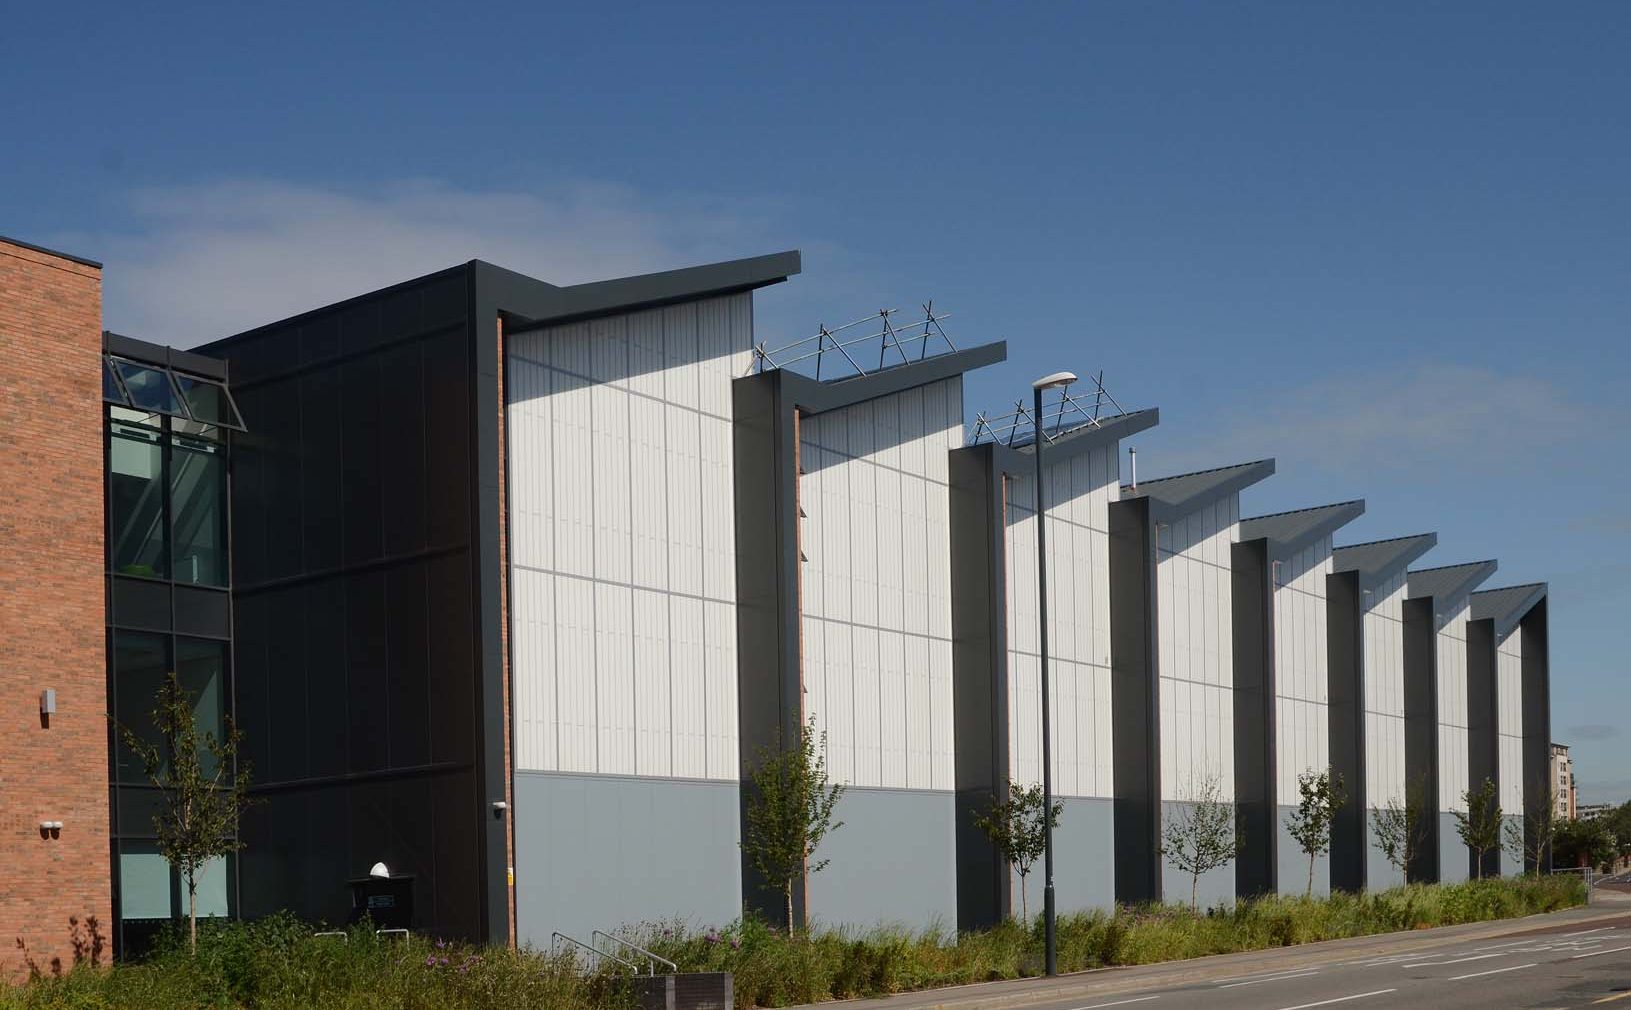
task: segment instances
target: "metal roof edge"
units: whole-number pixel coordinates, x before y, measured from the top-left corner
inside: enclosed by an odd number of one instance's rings
[[[37,253],[55,257],[100,270],[104,267],[103,263],[85,257],[25,241],[4,235],[0,235],[0,243],[8,244]]]
[[[845,407],[959,375],[971,370],[1006,360],[1006,341],[999,341],[885,368],[871,373],[824,382],[786,369],[775,369],[735,381],[751,381],[761,375],[775,376],[781,384],[788,402],[805,414],[817,414]]]

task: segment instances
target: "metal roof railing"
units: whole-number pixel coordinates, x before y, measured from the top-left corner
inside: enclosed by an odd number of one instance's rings
[[[1067,388],[1052,407],[1044,403],[1041,419],[1042,436],[1049,444],[1064,436],[1087,427],[1102,427],[1104,421],[1127,413],[1104,386],[1102,370],[1086,379],[1094,386],[1091,395],[1072,396]],[[1035,438],[1036,420],[1033,406],[1016,399],[1014,411],[994,416],[982,412],[977,414],[968,434],[968,444],[975,445],[990,442],[1016,447],[1032,444]]]
[[[764,341],[754,345],[752,371],[759,372],[789,367],[814,360],[814,377],[820,382],[825,369],[827,380],[867,375],[889,366],[923,360],[931,355],[931,345],[939,343],[945,347],[934,351],[935,355],[957,351],[957,347],[940,325],[951,314],[934,312],[932,301],[922,305],[924,315],[921,321],[897,323],[898,309],[887,309],[836,327],[819,326],[816,334],[773,349]],[[876,329],[861,335],[845,332],[871,322]],[[874,342],[876,346],[876,366],[872,363]]]

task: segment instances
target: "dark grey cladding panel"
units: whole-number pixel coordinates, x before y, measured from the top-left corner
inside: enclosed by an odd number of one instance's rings
[[[1044,446],[1045,463],[1057,463],[1105,445],[1112,444],[1159,424],[1159,408],[1147,408],[1100,420],[1098,426],[1088,425],[1058,436]],[[992,447],[997,466],[1007,474],[1030,474],[1034,468],[1033,458],[1034,446],[1029,444],[1013,447],[999,443],[989,443]]]
[[[1110,623],[1112,666],[1111,684],[1115,855],[1115,899],[1123,904],[1161,901],[1160,827],[1161,823],[1158,681],[1158,624],[1156,602],[1156,542],[1151,500],[1137,498],[1110,503],[1109,514]]]
[[[1236,894],[1246,896],[1275,893],[1278,881],[1276,769],[1277,763],[1273,592],[1267,542],[1261,536],[1231,546],[1234,747],[1233,755],[1239,834],[1248,841],[1234,864]]]
[[[1407,596],[1411,599],[1431,597],[1438,601],[1438,607],[1454,602],[1470,593],[1495,573],[1498,564],[1494,559],[1476,562],[1409,571]]]
[[[1192,513],[1219,499],[1242,490],[1272,475],[1275,471],[1275,462],[1272,458],[1252,462],[1141,482],[1135,491],[1129,484],[1122,488],[1122,499],[1145,498],[1151,501],[1153,518],[1158,522],[1170,522]]]
[[[1519,630],[1521,637],[1522,774],[1526,816],[1525,821],[1526,851],[1532,854],[1537,846],[1537,813],[1552,801],[1549,663],[1549,600],[1544,596],[1520,619]],[[1550,865],[1551,856],[1548,843],[1540,861],[1540,865]],[[1535,860],[1526,855],[1526,869],[1536,869]]]
[[[1529,611],[1547,595],[1548,583],[1535,583],[1473,592],[1470,597],[1472,620],[1490,620],[1494,622],[1495,638],[1497,643],[1504,640],[1511,632],[1517,628]]]
[[[1332,824],[1330,879],[1332,890],[1360,891],[1368,886],[1366,811],[1369,807],[1364,677],[1363,595],[1358,572],[1348,571],[1327,576],[1328,725],[1331,768],[1343,777],[1349,800],[1337,811]]]
[[[1495,785],[1497,798],[1503,783],[1500,775],[1498,714],[1501,704],[1494,622],[1488,619],[1473,619],[1468,622],[1466,632],[1468,722],[1468,783],[1470,789],[1477,790],[1487,780]],[[1498,874],[1500,853],[1498,848],[1485,854],[1482,875]],[[1477,857],[1469,853],[1470,872],[1474,875],[1480,874]]]
[[[767,373],[778,377],[784,401],[804,415],[817,414],[846,407],[960,375],[974,369],[1006,360],[1006,343],[1001,341],[888,367],[868,374],[830,381],[820,381],[793,371],[780,369]]]
[[[1410,536],[1337,547],[1333,550],[1333,571],[1356,571],[1360,574],[1362,588],[1370,588],[1404,570],[1437,544],[1437,533],[1426,533]]]
[[[1436,883],[1440,878],[1439,847],[1439,778],[1436,626],[1432,598],[1406,599],[1402,607],[1405,722],[1405,759],[1407,796],[1410,790],[1420,790],[1425,828],[1415,863],[1406,870],[1409,882]]]
[[[1239,535],[1242,541],[1261,538],[1267,540],[1271,557],[1284,560],[1323,537],[1332,534],[1338,529],[1362,515],[1365,510],[1365,502],[1360,500],[1345,502],[1244,519],[1240,523]]]

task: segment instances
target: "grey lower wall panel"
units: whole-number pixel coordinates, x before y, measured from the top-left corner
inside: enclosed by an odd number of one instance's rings
[[[1113,909],[1115,904],[1114,802],[1109,799],[1060,797],[1064,809],[1054,835],[1056,906],[1059,913]],[[1031,917],[1041,914],[1045,877],[1040,858],[1029,875],[1027,903]],[[1012,913],[1017,919],[1022,911],[1019,875],[1012,873]]]
[[[1199,907],[1204,909],[1220,905],[1231,906],[1235,899],[1235,867],[1232,861],[1225,866],[1202,875],[1196,883]],[[1191,897],[1192,877],[1174,866],[1170,860],[1162,858],[1162,901],[1188,905]],[[1169,824],[1185,809],[1193,804],[1165,800],[1162,804],[1163,825]]]
[[[1276,813],[1278,884],[1279,894],[1301,896],[1308,892],[1309,885],[1309,858],[1291,834],[1287,825],[1288,819],[1297,808],[1279,804]],[[1312,893],[1317,896],[1328,895],[1330,891],[1330,852],[1315,856]]]
[[[917,928],[940,927],[952,932],[957,928],[955,826],[955,794],[949,791],[923,791],[849,787],[835,809],[835,818],[844,825],[828,835],[815,856],[830,861],[824,869],[807,877],[808,910],[812,922],[826,926],[864,928],[887,924]]]
[[[1369,819],[1372,811],[1367,811],[1366,838],[1366,851],[1367,869],[1366,888],[1371,891],[1381,891],[1400,886],[1405,883],[1403,871],[1391,864],[1377,844],[1369,823]]]
[[[1440,813],[1438,834],[1439,842],[1439,883],[1451,883],[1467,880],[1470,875],[1470,859],[1468,847],[1462,842],[1458,833],[1454,815],[1450,813]]]
[[[1502,818],[1503,823],[1502,834],[1502,846],[1499,857],[1500,874],[1504,877],[1522,876],[1523,870],[1523,851],[1513,852],[1506,847],[1506,840],[1513,831],[1521,832],[1523,828],[1523,817],[1516,815],[1507,815]]]
[[[587,941],[591,931],[682,918],[697,926],[720,925],[738,918],[742,910],[737,783],[517,771],[514,778],[517,928],[519,942],[546,949],[555,930]]]

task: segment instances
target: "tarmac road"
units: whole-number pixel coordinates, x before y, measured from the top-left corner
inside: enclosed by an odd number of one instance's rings
[[[1520,919],[1336,941],[1157,965],[1109,969],[1052,979],[1033,979],[954,988],[855,1002],[863,1010],[1095,1010],[1120,1006],[1133,1010],[1309,1010],[1320,1007],[1353,1010],[1430,1007],[1434,1010],[1501,1007],[1534,1010],[1620,1004],[1631,1010],[1631,877],[1620,877],[1597,887],[1590,907]]]

